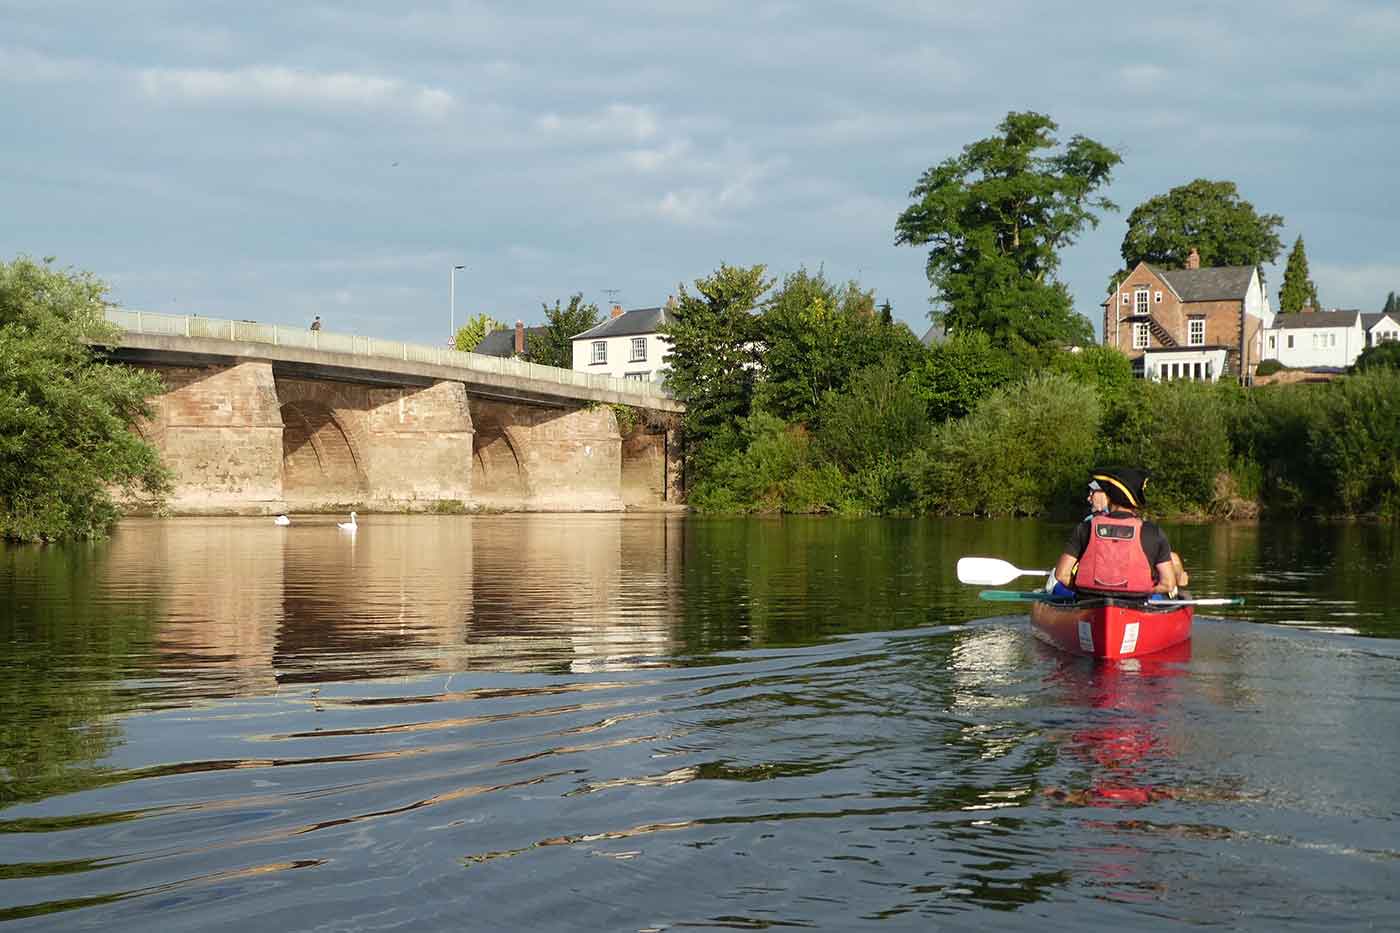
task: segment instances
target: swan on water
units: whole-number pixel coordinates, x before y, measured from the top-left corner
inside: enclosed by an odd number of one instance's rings
[[[343,530],[352,532],[357,530],[357,521],[356,523],[357,514],[354,510],[350,514],[350,522],[338,522],[338,527]]]
[[[275,524],[281,526],[289,526],[291,523],[289,517],[285,514],[278,514],[274,520]]]

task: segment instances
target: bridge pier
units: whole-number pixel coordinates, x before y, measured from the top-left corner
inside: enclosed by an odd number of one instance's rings
[[[271,363],[258,361],[221,366],[155,366],[167,386],[167,392],[151,401],[153,415],[137,425],[140,433],[160,450],[163,463],[174,472],[174,487],[169,502],[171,510],[187,514],[282,511],[285,507],[281,468],[284,425],[280,413]]]

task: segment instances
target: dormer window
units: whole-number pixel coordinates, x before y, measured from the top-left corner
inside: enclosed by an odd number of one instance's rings
[[[1145,315],[1149,314],[1149,290],[1145,288],[1135,290],[1134,297],[1134,315]]]

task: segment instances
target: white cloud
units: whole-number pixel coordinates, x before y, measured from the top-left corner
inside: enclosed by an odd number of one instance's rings
[[[553,112],[542,115],[535,122],[536,128],[544,134],[568,141],[614,141],[636,143],[644,143],[658,136],[660,128],[656,114],[648,107],[613,103],[593,114],[565,117]]]
[[[668,142],[665,146],[633,149],[626,152],[623,157],[626,163],[640,172],[654,173],[673,166],[689,154],[691,147],[688,139],[679,139]]]
[[[452,94],[439,88],[411,84],[398,79],[344,72],[321,73],[276,66],[253,66],[234,70],[152,68],[139,72],[140,86],[147,95],[157,100],[193,103],[248,103],[278,107],[285,106],[349,108],[365,107],[383,111],[405,109],[424,118],[442,119],[456,106]]]
[[[1122,84],[1131,90],[1152,90],[1165,86],[1170,76],[1170,71],[1160,66],[1148,63],[1138,63],[1119,68],[1119,77]]]

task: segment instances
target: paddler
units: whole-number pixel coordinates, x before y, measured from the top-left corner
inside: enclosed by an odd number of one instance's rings
[[[1158,593],[1175,599],[1179,586],[1172,550],[1165,534],[1155,523],[1142,519],[1140,512],[1145,504],[1146,472],[1137,468],[1098,469],[1091,473],[1091,482],[1098,485],[1099,490],[1090,490],[1091,509],[1095,492],[1105,494],[1108,505],[1107,512],[1094,513],[1075,526],[1055,567],[1053,592],[1061,594],[1066,592],[1143,597]]]

